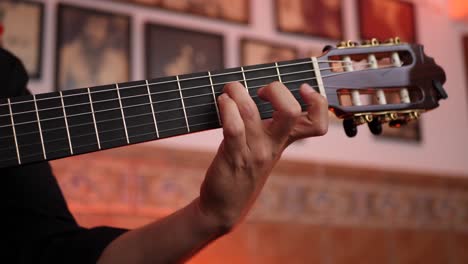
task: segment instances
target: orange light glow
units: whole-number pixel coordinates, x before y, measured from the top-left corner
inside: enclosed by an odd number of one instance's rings
[[[468,1],[464,0],[450,0],[449,9],[449,13],[452,18],[458,20],[463,20],[468,21]]]

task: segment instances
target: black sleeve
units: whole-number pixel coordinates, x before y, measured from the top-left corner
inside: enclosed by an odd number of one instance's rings
[[[0,246],[1,250],[1,263],[95,263],[106,246],[113,240],[126,231],[122,229],[103,227],[88,229],[79,226],[68,209],[66,202],[48,163],[39,163],[4,169],[0,170],[1,185],[0,200],[2,238],[6,247]],[[28,78],[22,63],[10,53],[0,48],[0,98],[17,96],[27,94],[26,86]]]

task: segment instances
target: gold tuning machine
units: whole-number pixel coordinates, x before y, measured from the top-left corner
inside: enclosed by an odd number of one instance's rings
[[[354,47],[359,46],[359,43],[355,42],[351,40],[347,40],[349,41],[342,41],[337,44],[337,47],[340,48],[350,48]]]
[[[413,112],[411,112],[406,114],[406,119],[407,121],[411,121],[418,120],[420,117],[420,113],[417,111]]]
[[[367,46],[376,46],[380,45],[380,41],[376,38],[371,38],[373,39],[367,40],[362,41],[362,45]]]
[[[401,44],[401,40],[400,37],[394,37],[396,38],[391,38],[386,40],[385,43],[386,44],[393,45],[397,45]]]

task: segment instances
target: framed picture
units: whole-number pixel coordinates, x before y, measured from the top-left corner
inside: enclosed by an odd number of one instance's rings
[[[279,31],[284,32],[301,34],[326,38],[329,39],[339,40],[343,39],[342,0],[276,0],[276,6],[277,26]]]
[[[58,89],[62,90],[128,81],[130,78],[130,20],[129,16],[111,13],[78,7],[60,4],[58,8],[57,36],[56,75],[56,85]]]
[[[259,64],[283,61],[297,59],[298,57],[298,51],[295,47],[273,43],[267,41],[252,39],[245,38],[241,40],[241,64],[245,66]]]
[[[383,40],[399,36],[403,42],[416,42],[415,11],[414,5],[411,2],[396,0],[358,0],[358,7],[360,22],[360,35],[361,39],[367,39],[376,38]],[[385,13],[381,11],[385,9]]]
[[[146,74],[147,78],[153,78],[198,72],[202,72],[224,68],[224,47],[223,49],[224,40],[222,35],[210,33],[194,31],[162,25],[152,24],[146,24],[145,33],[146,31]]]
[[[172,11],[194,15],[231,22],[246,24],[249,23],[250,14],[249,5],[250,1],[246,0],[198,0],[194,1],[180,0],[112,0],[119,2],[138,4],[160,8]]]
[[[44,7],[42,3],[23,1],[2,1],[0,4],[0,25],[3,25],[5,30],[1,38],[1,44],[6,49],[10,51],[20,58],[24,64],[30,78],[37,79],[41,77],[42,53],[42,31],[43,25]]]

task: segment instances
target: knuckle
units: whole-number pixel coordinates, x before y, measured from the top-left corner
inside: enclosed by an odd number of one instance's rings
[[[256,152],[253,158],[253,163],[254,161],[255,166],[263,166],[268,163],[271,159],[272,153],[265,148],[262,148],[262,149]]]
[[[235,138],[240,137],[244,134],[244,130],[242,126],[238,125],[227,125],[225,124],[223,131],[224,137],[231,138]]]
[[[316,130],[316,135],[321,136],[325,135],[328,131],[328,126],[327,122],[321,122],[317,125]]]

